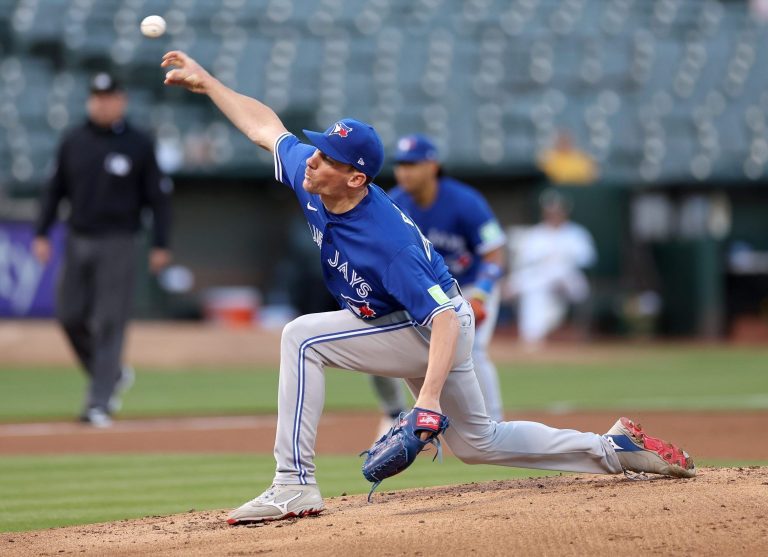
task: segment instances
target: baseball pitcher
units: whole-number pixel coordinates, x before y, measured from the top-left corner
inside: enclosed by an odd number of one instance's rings
[[[307,220],[309,231],[317,246],[326,284],[342,310],[301,316],[287,325],[282,333],[277,430],[274,453],[277,465],[273,484],[259,496],[232,511],[227,521],[231,524],[317,514],[325,508],[316,480],[314,460],[315,437],[324,401],[324,369],[328,366],[405,379],[416,399],[416,407],[370,449],[364,472],[374,483],[405,468],[412,460],[414,446],[418,450],[442,433],[452,452],[464,462],[596,473],[618,473],[625,469],[681,476],[694,475],[693,461],[682,450],[649,437],[631,421],[621,418],[606,435],[554,429],[534,422],[494,422],[489,418],[472,365],[471,352],[475,332],[474,315],[440,255],[407,216],[372,181],[382,168],[384,153],[379,136],[371,126],[353,119],[340,119],[323,132],[304,131],[308,144],[288,132],[274,110],[225,86],[182,51],[170,51],[163,58],[162,67],[172,67],[164,81],[206,95],[253,143],[273,153],[276,179],[293,190]]]

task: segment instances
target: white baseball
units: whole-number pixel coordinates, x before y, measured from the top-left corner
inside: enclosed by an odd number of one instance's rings
[[[163,17],[156,15],[151,15],[144,18],[140,24],[140,28],[143,35],[150,38],[157,38],[163,35],[166,29],[166,22]]]

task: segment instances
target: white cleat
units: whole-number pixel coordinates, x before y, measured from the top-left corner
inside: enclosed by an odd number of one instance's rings
[[[302,485],[298,484],[284,485],[273,484],[270,488],[256,498],[244,504],[230,513],[227,520],[230,525],[257,522],[279,520],[294,517],[302,517],[318,514],[324,510],[324,503],[317,484]]]

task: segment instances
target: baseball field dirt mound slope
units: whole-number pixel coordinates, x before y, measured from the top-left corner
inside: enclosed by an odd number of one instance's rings
[[[586,555],[605,554],[682,555],[768,555],[768,467],[722,469],[706,468],[693,480],[659,478],[651,481],[631,481],[619,476],[573,475],[377,493],[370,505],[362,495],[327,499],[328,510],[318,517],[231,528],[224,522],[226,511],[193,512],[177,515],[0,536],[0,555],[131,555],[216,556],[260,554],[330,556],[345,555]]]

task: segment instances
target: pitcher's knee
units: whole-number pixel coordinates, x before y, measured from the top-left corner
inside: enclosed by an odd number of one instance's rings
[[[489,420],[478,420],[468,426],[457,421],[452,429],[450,426],[445,435],[445,439],[453,454],[463,462],[467,464],[477,464],[488,463],[498,456],[498,438],[497,423]]]
[[[314,327],[315,333],[313,334],[312,318],[308,315],[303,315],[289,322],[283,329],[281,337],[281,347],[284,349],[290,347],[292,348],[300,345],[309,338],[316,335],[316,327]]]
[[[479,464],[487,462],[493,452],[491,447],[487,441],[488,437],[469,438],[465,437],[463,438],[446,439],[453,454],[463,462],[467,464]]]

